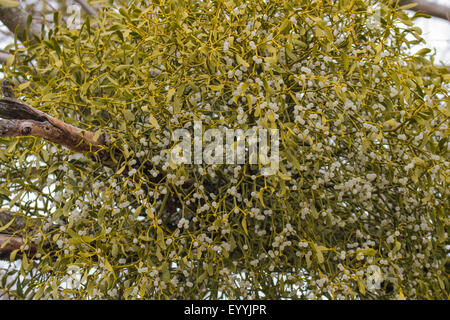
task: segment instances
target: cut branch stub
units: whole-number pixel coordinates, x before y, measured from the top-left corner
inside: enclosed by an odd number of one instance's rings
[[[0,100],[0,117],[7,120],[0,120],[0,136],[7,137],[33,136],[43,138],[54,143],[62,145],[74,151],[79,152],[91,151],[94,152],[106,145],[106,135],[102,134],[95,140],[95,132],[82,130],[58,119],[52,117],[43,112],[28,105],[14,98],[9,98],[5,97]]]
[[[2,209],[0,211],[0,227],[3,227],[4,230],[0,233],[0,260],[10,260],[10,256],[13,251],[18,250],[24,247],[24,240],[22,236],[23,235],[15,234],[18,231],[22,230],[25,226],[25,221],[22,217],[18,215],[14,215],[11,211]],[[34,254],[36,251],[36,246],[33,244],[29,244],[27,254]],[[14,258],[15,259],[21,258],[22,253],[18,252]],[[4,229],[5,225],[8,228]]]
[[[0,232],[0,260],[9,260],[10,258],[10,254],[15,250],[19,249],[24,245],[23,240],[22,238],[18,236],[14,236],[6,234],[1,234]]]

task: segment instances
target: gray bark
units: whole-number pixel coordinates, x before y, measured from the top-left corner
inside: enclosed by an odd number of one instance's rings
[[[85,0],[73,0],[78,3],[89,16],[95,17],[97,14],[96,10],[89,5]]]
[[[445,20],[450,21],[450,7],[427,1],[423,0],[402,0],[398,2],[400,6],[401,6],[413,3],[417,3],[416,6],[407,10],[411,10],[421,12],[434,17],[440,18]]]
[[[7,120],[0,120],[0,137],[12,137],[31,136],[40,137],[52,142],[62,145],[72,150],[77,152],[96,151],[106,144],[106,136],[102,134],[98,137],[95,137],[95,132],[80,129],[53,117],[14,98],[3,97],[0,101],[0,117]]]
[[[27,21],[29,14],[21,7],[4,7],[0,6],[0,20],[13,34],[18,27],[18,39],[23,42],[27,39],[32,40],[34,35],[38,36],[40,33],[40,26],[36,24],[32,21],[29,28],[28,32],[26,32]]]

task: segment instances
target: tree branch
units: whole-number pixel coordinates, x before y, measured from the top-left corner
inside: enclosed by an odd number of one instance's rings
[[[73,0],[78,3],[88,15],[93,17],[97,16],[97,14],[96,10],[89,5],[85,0]]]
[[[30,38],[26,31],[27,21],[29,14],[20,7],[6,7],[0,6],[0,19],[7,28],[14,34],[17,27],[18,29],[18,39],[22,42]],[[40,29],[39,25],[35,24],[32,21],[29,29],[30,35],[40,35]]]
[[[424,0],[400,0],[399,5],[401,6],[413,3],[417,3],[416,7],[409,8],[408,10],[418,11],[429,15],[435,17],[450,21],[450,7],[431,2]]]
[[[75,152],[96,151],[106,144],[106,134],[101,134],[97,139],[94,132],[80,129],[53,117],[22,102],[14,98],[3,97],[0,101],[0,117],[4,119],[11,119],[9,120],[0,120],[0,137],[16,137],[31,136],[43,138],[47,140],[64,146]]]
[[[17,27],[19,27],[18,35],[18,39],[22,42],[27,39],[31,38],[24,32],[27,24],[27,20],[30,13],[27,12],[20,7],[6,7],[0,6],[0,21],[14,34]],[[92,17],[96,17],[97,13],[95,9],[88,4],[85,0],[73,0],[78,3],[88,15]],[[32,22],[29,30],[31,34],[38,35],[40,34],[40,26]],[[5,64],[11,55],[11,54],[1,51],[0,54],[0,63]]]
[[[18,39],[22,42],[28,39],[34,40],[30,36],[40,34],[40,26],[36,24],[32,21],[29,28],[29,34],[26,33],[27,20],[29,15],[29,13],[24,10],[20,7],[6,7],[0,6],[0,21],[14,34],[18,27]],[[0,63],[6,63],[11,54],[2,51],[0,54]]]
[[[10,258],[11,253],[15,250],[20,249],[24,244],[22,237],[6,234],[1,234],[0,232],[0,260],[9,260]],[[16,258],[19,258],[20,255],[16,255]]]
[[[5,64],[7,62],[8,58],[12,56],[12,55],[6,52],[2,51],[0,51],[0,63]]]
[[[8,210],[0,209],[0,227],[7,225],[10,221],[14,219],[14,222],[7,229],[2,231],[3,234],[8,233],[6,234],[11,234],[15,231],[20,230],[24,228],[26,224],[24,219],[20,216],[16,215],[12,212]]]
[[[18,230],[22,230],[25,226],[25,221],[22,217],[15,215],[11,211],[7,210],[2,210],[0,213],[0,227],[4,226],[11,222],[14,219],[13,223],[5,230],[0,233],[0,260],[9,260],[12,252],[21,248],[23,248],[24,242],[23,238],[19,235],[14,235],[13,233]],[[32,244],[28,252],[32,254],[36,251],[36,247]],[[15,260],[16,259],[21,257],[21,253],[17,253]]]

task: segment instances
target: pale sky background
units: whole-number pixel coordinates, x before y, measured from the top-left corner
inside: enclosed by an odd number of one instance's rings
[[[442,64],[449,66],[450,64],[450,21],[444,21],[443,19],[435,18],[426,19],[424,18],[420,18],[415,21],[416,25],[421,28],[423,32],[422,36],[427,42],[427,47],[431,49],[436,49],[436,63],[442,60]],[[439,3],[443,5],[450,6],[450,0],[429,0],[427,1]],[[417,46],[414,52],[422,48],[426,46]]]

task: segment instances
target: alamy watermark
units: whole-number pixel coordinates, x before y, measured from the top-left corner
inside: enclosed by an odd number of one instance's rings
[[[381,288],[381,284],[384,278],[381,269],[376,265],[371,265],[367,267],[366,272],[366,286],[369,291],[373,291],[377,290]]]
[[[241,129],[233,129],[225,128],[221,130],[212,128],[204,131],[201,121],[194,121],[193,136],[193,151],[192,148],[192,137],[191,132],[187,129],[177,129],[172,132],[172,138],[174,142],[178,142],[171,150],[169,162],[176,165],[187,164],[193,164],[200,165],[204,163],[209,165],[218,164],[243,164],[247,163],[246,156],[248,153],[248,164],[260,165],[261,174],[267,176],[274,175],[278,172],[279,164],[279,129],[268,129],[253,127],[245,131]],[[270,140],[270,149],[269,146],[268,140]]]
[[[367,12],[369,16],[368,20],[367,21],[367,27],[372,30],[375,29],[381,29],[382,25],[381,23],[382,17],[382,12],[380,7],[378,6],[374,6],[372,7],[368,7]]]
[[[81,9],[76,5],[71,5],[67,7],[67,11],[66,11],[68,16],[67,19],[67,27],[70,29],[78,29],[80,28],[82,24],[81,13]]]

